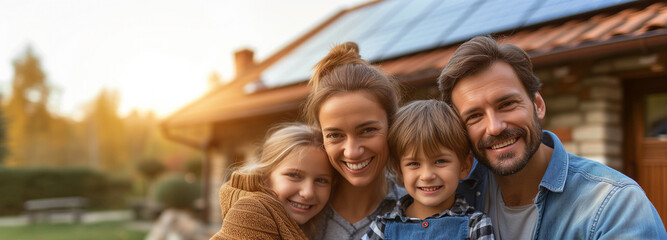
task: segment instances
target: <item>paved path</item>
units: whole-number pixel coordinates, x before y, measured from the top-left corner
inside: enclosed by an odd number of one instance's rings
[[[133,214],[131,210],[115,210],[113,211],[107,211],[87,212],[82,215],[82,223],[93,223],[109,221],[124,221],[133,220]],[[0,217],[0,227],[5,226],[23,226],[28,224],[28,218],[25,214],[20,216],[4,217]],[[68,223],[73,222],[73,215],[70,213],[55,213],[50,215],[50,222],[57,223],[63,222]],[[144,223],[142,224],[137,224],[143,226],[148,225],[148,228],[150,228],[150,223]],[[140,227],[143,229],[144,227]]]

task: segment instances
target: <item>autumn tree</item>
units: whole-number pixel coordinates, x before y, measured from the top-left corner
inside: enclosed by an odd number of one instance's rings
[[[133,166],[143,159],[154,159],[170,167],[176,162],[202,155],[197,151],[168,140],[162,135],[158,126],[160,121],[152,112],[134,112],[125,118],[119,117],[118,110],[121,95],[115,90],[102,90],[87,106],[83,120],[75,120],[49,112],[48,108],[51,90],[39,59],[29,47],[24,52],[18,55],[13,62],[14,74],[11,85],[11,93],[5,100],[0,113],[0,163],[7,166],[86,166],[113,173],[127,174],[133,172]],[[214,73],[208,78],[212,86],[219,84],[220,80],[218,75]],[[3,163],[3,156],[9,153]],[[6,122],[2,122],[4,115]],[[5,141],[7,148],[3,148]]]
[[[14,75],[12,82],[12,91],[5,109],[5,113],[8,121],[8,130],[9,148],[11,154],[7,160],[7,165],[48,165],[50,154],[48,147],[51,115],[48,111],[47,107],[49,96],[49,88],[46,81],[46,76],[41,67],[40,60],[33,53],[30,47],[23,53],[13,61]]]
[[[84,137],[80,125],[82,124],[68,118],[52,115],[52,118],[50,122],[49,139],[49,147],[51,154],[50,162],[54,166],[88,166]]]
[[[84,123],[86,127],[88,160],[91,167],[111,172],[118,173],[119,171],[124,172],[128,170],[124,163],[127,161],[127,149],[124,143],[125,139],[125,130],[123,121],[118,115],[118,109],[120,97],[117,91],[111,90],[102,90],[90,105]]]

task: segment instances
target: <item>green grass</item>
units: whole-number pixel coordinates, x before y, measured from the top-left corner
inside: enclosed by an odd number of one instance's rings
[[[104,223],[84,224],[39,224],[26,226],[12,227],[0,227],[0,239],[31,240],[86,240],[90,239],[101,240],[121,240],[144,239],[148,233],[129,229],[126,226],[127,222],[102,222]]]

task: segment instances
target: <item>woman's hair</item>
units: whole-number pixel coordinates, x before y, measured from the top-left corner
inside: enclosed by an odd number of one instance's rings
[[[347,42],[333,47],[328,54],[319,62],[314,67],[315,72],[309,83],[312,90],[307,100],[305,107],[304,116],[310,125],[319,126],[319,111],[323,102],[332,96],[338,93],[342,93],[360,91],[364,91],[373,96],[386,112],[388,119],[388,124],[391,125],[392,119],[398,108],[398,104],[400,100],[400,88],[395,80],[377,68],[372,66],[360,57],[358,45],[353,42]]]
[[[389,132],[388,138],[390,153],[390,161],[387,165],[388,170],[392,173],[400,173],[400,159],[405,155],[407,151],[413,151],[413,154],[417,154],[417,151],[424,151],[425,156],[437,156],[440,152],[442,147],[448,148],[454,152],[463,166],[467,165],[465,160],[470,152],[470,144],[463,124],[455,111],[446,102],[435,100],[420,100],[414,101],[403,107],[398,111],[395,117],[394,124]]]
[[[324,154],[322,135],[319,129],[302,123],[285,123],[279,124],[270,129],[266,139],[262,147],[259,159],[249,161],[236,171],[241,174],[260,175],[263,180],[263,188],[270,192],[270,188],[267,181],[270,175],[285,158],[292,153],[304,150],[305,147],[314,147],[321,148]],[[314,235],[321,218],[321,213],[319,213],[300,227],[309,238]],[[332,190],[333,185],[336,181],[337,172],[332,170]]]

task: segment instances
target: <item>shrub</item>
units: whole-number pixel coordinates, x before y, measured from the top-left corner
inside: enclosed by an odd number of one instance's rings
[[[203,161],[199,158],[194,158],[185,163],[185,167],[186,173],[188,173],[193,174],[196,179],[200,179],[202,175],[202,173]]]
[[[138,163],[137,168],[142,177],[144,177],[146,180],[151,181],[156,178],[166,170],[166,167],[160,162],[154,159],[147,159]]]
[[[110,208],[121,207],[125,202],[125,198],[130,190],[130,182],[125,179],[111,179],[99,172],[90,169],[82,168],[0,168],[0,215],[17,214],[23,212],[23,203],[28,200],[34,199],[79,196],[88,199],[89,207],[106,209]]]
[[[183,176],[177,175],[173,175],[160,180],[156,185],[155,190],[155,200],[167,208],[191,209],[195,200],[200,197],[200,189],[198,183],[188,183]]]

